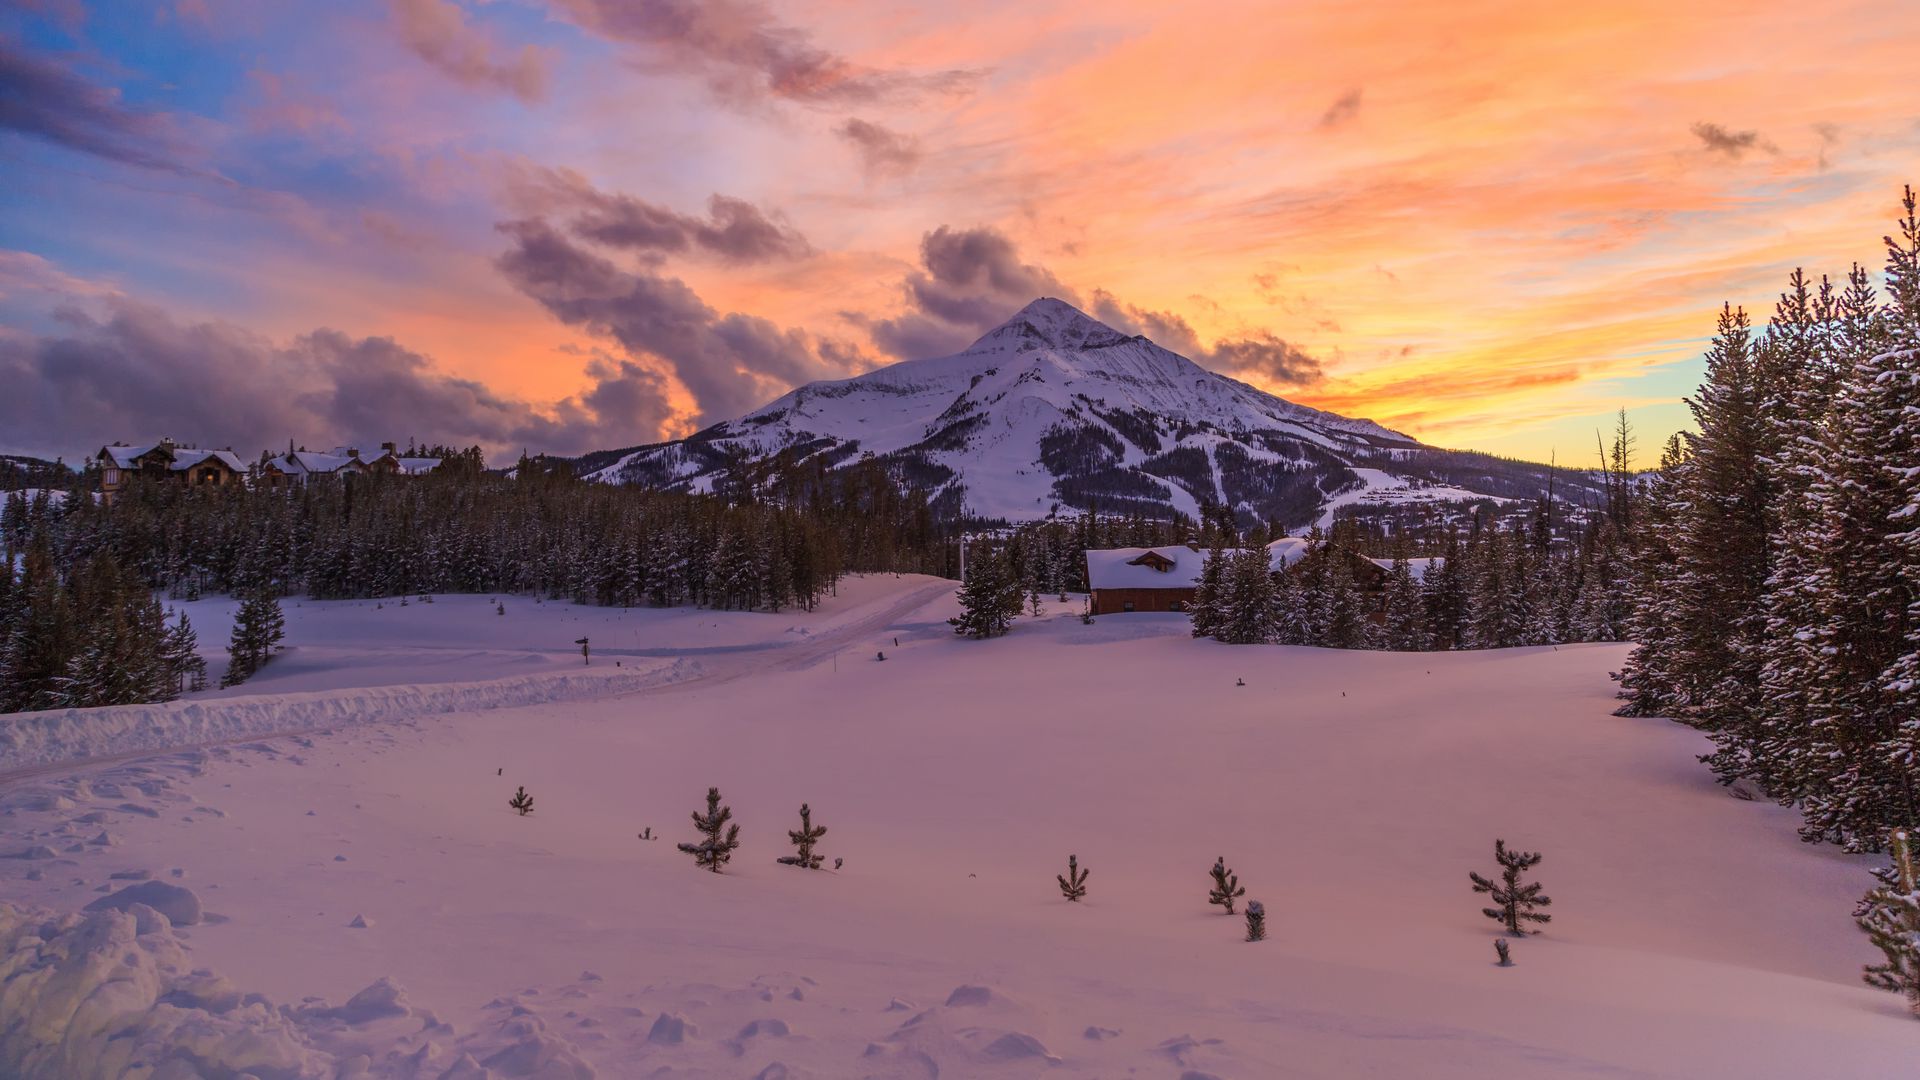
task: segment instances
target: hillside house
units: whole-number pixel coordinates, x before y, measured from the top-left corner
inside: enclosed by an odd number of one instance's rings
[[[273,489],[303,487],[317,478],[347,479],[363,473],[390,475],[419,475],[432,471],[442,463],[438,458],[401,456],[393,442],[384,443],[377,454],[363,455],[357,447],[339,446],[325,453],[296,449],[266,461],[260,469],[261,484]]]
[[[178,445],[168,437],[155,444],[137,445],[118,443],[101,447],[91,462],[99,468],[102,500],[109,503],[131,482],[140,479],[196,486],[225,486],[240,483],[246,467],[230,449],[206,450]]]

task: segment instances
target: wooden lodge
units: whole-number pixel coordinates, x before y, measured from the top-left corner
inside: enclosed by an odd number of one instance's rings
[[[178,445],[167,437],[154,444],[137,446],[118,443],[102,447],[91,462],[99,468],[102,499],[109,503],[130,483],[138,479],[198,486],[225,486],[240,483],[246,467],[230,449],[206,450]]]
[[[204,450],[182,446],[167,438],[155,444],[137,446],[117,443],[101,448],[91,461],[99,470],[102,499],[109,502],[134,479],[201,485],[226,486],[250,482],[269,489],[303,488],[316,478],[348,479],[357,474],[421,475],[440,466],[440,458],[402,456],[394,443],[383,443],[379,454],[364,456],[356,447],[337,447],[325,454],[290,447],[286,454],[263,458],[250,478],[247,466],[230,449]]]
[[[1182,544],[1155,548],[1090,549],[1085,552],[1090,612],[1094,615],[1144,611],[1184,612],[1194,597],[1207,554]]]

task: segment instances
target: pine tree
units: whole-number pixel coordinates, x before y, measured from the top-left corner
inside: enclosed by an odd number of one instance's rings
[[[1070,902],[1079,902],[1087,893],[1085,883],[1091,871],[1079,868],[1076,855],[1070,855],[1069,866],[1066,874],[1057,876],[1057,880],[1064,897]]]
[[[1220,856],[1210,872],[1213,884],[1209,896],[1209,903],[1223,907],[1226,914],[1234,914],[1236,898],[1244,895],[1245,889],[1238,884],[1237,876],[1231,873],[1224,862],[1224,856]]]
[[[1523,884],[1521,880],[1523,874],[1542,860],[1540,853],[1506,850],[1503,840],[1497,839],[1495,847],[1496,858],[1502,868],[1502,881],[1497,884],[1475,872],[1469,872],[1474,892],[1489,894],[1498,907],[1484,908],[1482,914],[1503,924],[1513,936],[1524,936],[1530,932],[1521,925],[1528,922],[1547,923],[1552,917],[1533,909],[1551,905],[1551,898],[1540,894],[1541,883]]]
[[[1218,532],[1215,533],[1216,539],[1206,556],[1193,598],[1188,607],[1192,636],[1199,638],[1215,637],[1219,634],[1220,618],[1219,605],[1221,579],[1227,557]]]
[[[525,791],[524,786],[520,786],[509,802],[509,806],[521,816],[525,816],[533,812],[533,798]]]
[[[1267,550],[1263,548],[1253,548],[1228,554],[1220,579],[1215,621],[1215,638],[1228,644],[1253,644],[1271,641],[1275,635],[1277,614],[1274,588]]]
[[[1771,565],[1772,481],[1766,466],[1775,438],[1765,414],[1774,389],[1763,349],[1755,348],[1745,312],[1725,305],[1708,355],[1706,379],[1688,404],[1699,430],[1687,436],[1691,452],[1677,517],[1673,668],[1683,717],[1708,732],[1719,748],[1708,760],[1722,782],[1764,771],[1764,764],[1753,758],[1764,625],[1763,599]]]
[[[705,814],[694,812],[691,817],[697,829],[705,838],[698,843],[680,843],[678,849],[693,856],[700,867],[717,874],[730,859],[732,853],[739,845],[739,826],[731,823],[731,809],[720,804],[721,795],[717,787],[710,787],[706,797],[707,808]]]
[[[1884,962],[1866,967],[1863,978],[1870,986],[1904,995],[1915,1018],[1920,1018],[1920,890],[1908,830],[1900,829],[1892,832],[1891,843],[1895,862],[1893,882],[1883,884],[1868,894],[1864,902],[1868,911],[1856,921],[1884,957]]]
[[[776,861],[781,864],[810,869],[819,869],[825,856],[813,854],[814,845],[828,832],[825,826],[812,827],[810,819],[810,806],[804,803],[800,809],[801,827],[798,831],[789,830],[789,836],[797,851],[796,855],[779,857]]]
[[[1427,623],[1427,607],[1421,585],[1415,578],[1403,544],[1396,551],[1387,582],[1384,600],[1384,623],[1380,640],[1383,648],[1393,651],[1422,651],[1430,647],[1433,635]]]
[[[957,594],[963,610],[961,615],[949,620],[957,634],[978,638],[997,636],[1007,632],[1011,620],[1020,614],[1023,600],[1020,584],[1003,553],[992,544],[976,544],[969,553],[967,578]]]
[[[167,697],[175,696],[182,691],[197,692],[206,689],[207,663],[198,653],[197,638],[187,613],[182,611],[176,624],[167,630],[163,650],[170,691]]]
[[[1264,906],[1262,902],[1255,900],[1248,903],[1245,910],[1246,942],[1258,942],[1266,939],[1266,927]]]
[[[277,600],[270,592],[260,591],[243,601],[236,617],[229,646],[230,659],[229,666],[221,681],[222,688],[238,685],[246,681],[269,661],[284,637],[284,618]]]

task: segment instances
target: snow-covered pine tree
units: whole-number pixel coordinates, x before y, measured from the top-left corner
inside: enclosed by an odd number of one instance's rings
[[[1812,641],[1815,670],[1808,708],[1810,723],[1787,769],[1803,799],[1804,837],[1839,841],[1852,850],[1874,850],[1890,829],[1920,819],[1920,769],[1913,764],[1920,736],[1920,527],[1920,395],[1920,225],[1911,189],[1907,190],[1899,237],[1888,237],[1887,302],[1863,340],[1834,400],[1829,434],[1831,463],[1809,487],[1820,513],[1813,535],[1819,566],[1813,591],[1818,618]]]
[[[1691,452],[1677,518],[1673,672],[1677,678],[1681,717],[1705,730],[1720,748],[1707,759],[1723,783],[1756,772],[1750,750],[1757,742],[1758,689],[1765,621],[1763,601],[1771,564],[1773,482],[1767,465],[1775,440],[1766,410],[1775,387],[1765,350],[1755,346],[1745,311],[1724,305],[1707,357],[1705,380],[1688,404],[1699,431],[1686,434]]]
[[[520,816],[526,816],[533,811],[534,806],[532,797],[528,794],[523,786],[519,786],[514,796],[509,799],[509,806]]]
[[[1209,895],[1209,904],[1222,906],[1226,914],[1234,914],[1236,899],[1245,894],[1245,889],[1238,884],[1237,877],[1228,868],[1224,862],[1224,856],[1219,856],[1211,871],[1212,885]]]
[[[801,826],[799,830],[789,830],[789,838],[796,848],[796,855],[779,857],[776,861],[780,864],[819,870],[824,857],[813,852],[814,845],[828,832],[825,826],[812,826],[810,818],[810,805],[803,803],[800,809]]]
[[[698,866],[717,874],[730,859],[732,853],[739,845],[739,826],[731,823],[731,808],[721,805],[721,796],[717,787],[710,787],[706,797],[706,813],[694,812],[691,817],[697,829],[704,837],[698,843],[679,843],[678,849],[694,857]]]
[[[1513,936],[1524,936],[1530,932],[1524,928],[1523,923],[1546,923],[1552,919],[1549,915],[1533,909],[1551,905],[1551,898],[1540,894],[1542,883],[1522,883],[1523,874],[1542,860],[1540,853],[1508,850],[1501,839],[1496,839],[1495,850],[1496,858],[1502,869],[1501,880],[1498,884],[1470,870],[1473,892],[1488,894],[1498,907],[1483,908],[1483,915],[1502,923]]]
[[[1080,868],[1077,862],[1077,855],[1070,855],[1068,871],[1056,877],[1064,897],[1070,902],[1078,902],[1087,894],[1086,883],[1090,871]]]
[[[1248,903],[1245,910],[1246,942],[1258,942],[1266,939],[1266,929],[1264,903],[1255,900]]]
[[[1680,688],[1675,668],[1678,649],[1676,622],[1679,564],[1675,547],[1686,473],[1691,463],[1687,445],[1677,432],[1668,439],[1659,468],[1644,481],[1637,523],[1638,542],[1628,559],[1633,604],[1628,626],[1629,638],[1637,643],[1619,675],[1623,704],[1615,712],[1621,716],[1669,716],[1679,706]]]
[[[1405,544],[1397,545],[1387,582],[1384,600],[1384,620],[1380,636],[1381,648],[1393,651],[1422,651],[1429,648],[1433,635],[1427,623],[1425,597],[1420,582],[1414,577]]]
[[[1220,578],[1215,629],[1217,640],[1231,644],[1251,644],[1271,641],[1274,635],[1276,614],[1274,588],[1267,551],[1263,548],[1234,551],[1225,557],[1225,565]]]
[[[163,653],[171,690],[170,696],[175,696],[182,691],[195,692],[205,689],[207,672],[206,662],[198,653],[197,638],[187,613],[182,611],[177,622],[166,631]]]
[[[1227,556],[1220,533],[1216,531],[1214,544],[1208,550],[1195,591],[1195,595],[1188,608],[1192,636],[1199,638],[1217,636],[1219,632],[1221,579],[1226,566]]]
[[[963,610],[961,615],[949,620],[956,634],[977,638],[986,638],[1006,633],[1011,621],[1020,614],[1023,598],[1019,582],[1012,572],[1005,555],[992,543],[978,543],[969,548],[967,578],[958,591],[958,598]]]
[[[1880,989],[1903,994],[1914,1017],[1920,1018],[1920,883],[1916,879],[1915,861],[1910,842],[1911,831],[1897,828],[1891,835],[1894,864],[1893,881],[1879,886],[1868,894],[1864,901],[1866,913],[1857,919],[1857,923],[1884,957],[1883,963],[1867,966],[1863,977],[1868,984]]]
[[[284,635],[284,618],[277,600],[271,593],[263,590],[255,593],[243,601],[236,617],[229,646],[230,660],[229,666],[221,681],[222,688],[242,684],[265,665],[279,647]]]

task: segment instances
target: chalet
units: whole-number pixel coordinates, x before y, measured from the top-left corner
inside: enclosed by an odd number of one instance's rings
[[[1157,548],[1090,549],[1085,552],[1090,612],[1095,615],[1140,611],[1183,612],[1193,600],[1207,553],[1178,544]]]
[[[102,447],[91,462],[99,467],[102,501],[111,502],[131,481],[141,479],[195,486],[224,486],[238,484],[244,475],[245,466],[231,450],[205,450],[177,445],[167,437],[155,444],[133,445],[118,443]]]
[[[286,454],[268,459],[260,470],[261,482],[269,488],[303,487],[316,478],[346,478],[365,473],[389,475],[420,475],[431,471],[441,464],[440,458],[401,456],[393,442],[383,443],[379,454],[363,455],[357,447],[339,446],[326,453],[292,449]]]

